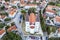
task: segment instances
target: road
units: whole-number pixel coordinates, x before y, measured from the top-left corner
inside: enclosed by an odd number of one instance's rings
[[[24,34],[22,30],[21,24],[19,23],[20,19],[21,12],[19,10],[15,17],[13,21],[14,21],[19,33],[20,33],[21,36],[23,40],[24,40]]]

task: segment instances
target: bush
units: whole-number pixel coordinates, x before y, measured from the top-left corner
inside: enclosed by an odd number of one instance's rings
[[[29,10],[34,13],[35,13],[36,9],[37,8],[30,8]]]
[[[29,16],[30,14],[31,13],[35,13],[36,9],[37,8],[30,8],[28,11]]]

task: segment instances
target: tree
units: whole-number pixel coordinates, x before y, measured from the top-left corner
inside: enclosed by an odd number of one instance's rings
[[[21,12],[23,15],[23,20],[25,20],[26,12],[26,10],[21,10]]]
[[[44,20],[43,16],[42,18],[42,13],[40,9],[39,13],[40,11],[40,20],[42,28],[42,29],[45,33],[46,29],[46,26]]]
[[[11,20],[11,18],[6,18],[7,19],[3,20],[7,22]]]
[[[18,8],[16,6],[12,6],[12,8]]]
[[[0,22],[2,22],[1,19]]]
[[[11,22],[11,26],[15,25],[14,21],[12,24]]]
[[[60,4],[56,4],[56,6],[60,7]]]
[[[5,6],[1,6],[0,9],[0,10],[4,10],[5,8]]]
[[[35,13],[36,9],[37,8],[32,8],[34,7],[30,8],[29,7],[28,13],[30,16],[30,13]]]
[[[24,10],[20,10],[22,11],[20,12],[25,14],[27,12]]]
[[[49,36],[50,32],[50,27],[47,26],[46,30],[47,28],[47,33]]]
[[[11,0],[5,0],[6,2]]]
[[[52,38],[47,39],[49,40],[60,40],[60,38],[56,38],[52,37]]]
[[[3,13],[7,16],[8,16],[8,13],[7,12]]]
[[[37,8],[33,8],[33,7],[29,9],[31,12],[35,13],[36,9]]]
[[[8,33],[3,36],[2,40],[22,40],[22,39],[19,35],[12,32],[6,32]]]
[[[6,25],[4,23],[0,23],[0,28],[2,28]]]
[[[7,29],[11,26],[6,26],[5,31],[6,29],[6,33],[2,38],[2,40],[22,40],[21,36],[20,36],[17,34],[9,31],[8,33]]]
[[[50,5],[55,5],[57,3],[51,2],[47,3]]]

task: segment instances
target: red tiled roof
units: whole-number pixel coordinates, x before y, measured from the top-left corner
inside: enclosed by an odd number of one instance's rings
[[[2,35],[5,31],[6,30],[0,30],[0,35]]]
[[[35,22],[36,21],[36,17],[34,13],[31,13],[29,17],[29,22]]]
[[[56,13],[56,11],[52,10],[46,9],[46,12]]]
[[[58,16],[55,17],[55,18],[57,22],[60,22],[60,17]]]
[[[8,27],[8,31],[16,30],[17,29],[15,25],[13,27],[12,25],[9,29]]]
[[[13,9],[10,11],[10,15],[13,15],[14,13],[15,11],[16,13],[16,9]]]
[[[58,6],[48,5],[46,9],[48,9],[52,10],[52,8],[60,8]]]

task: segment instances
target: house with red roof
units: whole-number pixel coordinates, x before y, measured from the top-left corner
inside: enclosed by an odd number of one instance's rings
[[[17,9],[11,8],[11,10],[9,12],[9,17],[13,18],[16,14],[17,13]]]
[[[60,16],[56,16],[54,19],[54,23],[56,26],[60,26]]]
[[[56,11],[48,9],[46,9],[45,14],[46,12],[46,16],[50,17],[54,17],[56,13]]]
[[[16,31],[17,29],[15,25],[14,25],[10,27],[6,30],[9,31]]]
[[[0,38],[2,38],[6,32],[5,31],[3,28],[1,31],[0,29]]]

